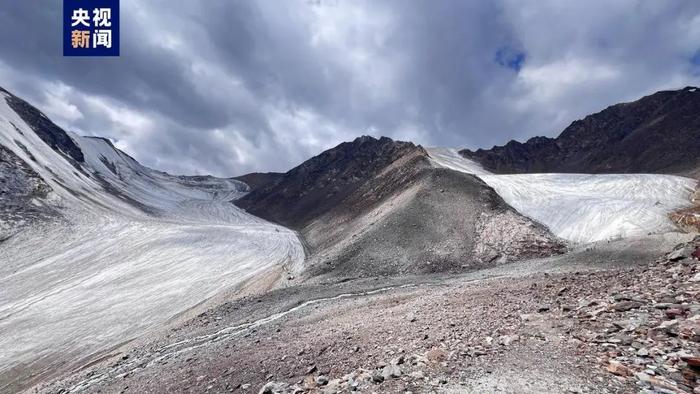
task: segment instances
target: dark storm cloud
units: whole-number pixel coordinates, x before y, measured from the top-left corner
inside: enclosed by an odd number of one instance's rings
[[[4,1],[0,11],[0,84],[31,100],[63,126],[83,133],[108,136],[146,165],[174,172],[232,175],[254,170],[285,170],[325,148],[366,133],[413,140],[426,145],[485,146],[540,134],[553,135],[577,118],[619,101],[630,100],[657,90],[698,83],[698,43],[700,39],[700,3],[693,1],[664,2],[460,1],[255,1],[211,0],[203,3],[181,0],[121,1],[121,56],[117,58],[63,58],[61,52],[61,1]]]

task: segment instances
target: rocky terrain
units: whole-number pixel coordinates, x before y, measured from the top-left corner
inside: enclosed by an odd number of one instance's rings
[[[373,279],[291,287],[227,302],[162,335],[159,339],[118,353],[109,361],[87,369],[72,378],[38,389],[42,392],[77,391],[90,392],[168,392],[331,393],[355,392],[420,393],[496,392],[515,393],[619,393],[624,392],[693,393],[700,377],[697,361],[700,348],[700,260],[700,238],[692,240],[677,235],[585,247],[567,255],[510,264],[465,275],[405,277],[377,281]]]
[[[679,227],[691,232],[700,232],[700,183],[692,197],[692,201],[694,206],[674,212],[669,216]]]
[[[287,172],[277,181],[261,189],[257,189],[235,202],[237,205],[256,215],[290,227],[302,227],[339,204],[344,199],[358,189],[364,182],[380,173],[386,167],[403,156],[423,150],[410,142],[397,142],[385,137],[378,139],[364,135],[351,142],[345,142],[314,157]]]
[[[496,146],[490,149],[462,150],[461,154],[478,162],[490,171],[497,173],[656,173],[678,174],[697,178],[700,174],[700,116],[700,90],[694,86],[675,91],[661,91],[632,102],[613,105],[600,112],[575,121],[556,138],[535,137],[523,143],[512,140],[503,146]]]
[[[261,189],[256,189],[234,203],[261,217],[287,225],[299,232],[308,248],[305,278],[333,277],[349,278],[369,276],[443,272],[456,272],[503,263],[517,259],[539,257],[562,253],[566,250],[565,242],[556,238],[543,226],[521,215],[507,204],[495,191],[475,176],[435,167],[422,147],[385,138],[377,139],[365,136],[326,151],[284,174],[280,180]]]
[[[389,178],[379,177],[365,185],[361,191],[337,208],[315,220],[300,231],[312,251],[308,259],[308,275],[343,277],[443,272],[458,272],[500,264],[519,259],[547,256],[566,252],[566,244],[552,235],[546,228],[524,217],[505,203],[493,190],[476,177],[444,169],[423,168],[411,175],[405,184],[398,187]]]

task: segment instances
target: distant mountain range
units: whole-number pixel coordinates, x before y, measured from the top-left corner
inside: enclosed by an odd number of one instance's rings
[[[597,113],[575,121],[556,138],[534,137],[523,143],[512,140],[503,146],[495,146],[491,149],[461,150],[460,154],[479,163],[485,168],[496,173],[661,173],[700,177],[700,88],[687,87],[680,90],[658,92],[633,102],[616,104]]]

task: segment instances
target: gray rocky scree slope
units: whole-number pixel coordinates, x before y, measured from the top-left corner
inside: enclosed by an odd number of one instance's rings
[[[512,140],[503,146],[495,146],[491,149],[461,150],[461,154],[482,164],[486,169],[498,173],[525,173],[548,172],[581,173],[664,173],[700,177],[700,89],[692,87],[673,91],[660,91],[632,102],[613,105],[600,112],[575,121],[556,138],[535,137],[523,143]]]
[[[281,223],[299,231],[308,246],[307,275],[333,278],[435,272],[454,272],[477,267],[498,264],[515,259],[543,256],[565,252],[565,245],[542,226],[521,215],[505,203],[495,191],[475,176],[433,167],[424,148],[411,143],[364,136],[326,151],[284,174],[277,182],[252,192],[235,203],[258,216]]]
[[[395,335],[419,336],[422,332],[429,333],[416,343],[396,341],[382,346],[389,348],[383,361],[369,363],[364,367],[301,380],[296,384],[269,382],[261,389],[260,393],[329,392],[431,392],[460,393],[466,392],[537,393],[547,392],[596,393],[700,393],[700,305],[697,298],[700,287],[700,236],[693,241],[680,244],[669,253],[651,263],[607,271],[547,274],[467,283],[415,297],[423,302],[436,294],[449,295],[439,304],[440,308],[416,308],[414,313],[403,314],[405,323],[396,326],[412,327],[414,331]],[[380,319],[400,319],[397,309],[411,310],[412,297],[396,295],[402,302],[385,302],[380,308],[391,309],[393,313],[378,313]],[[498,313],[484,313],[484,308],[494,311]],[[432,347],[431,339],[435,337],[439,338]]]

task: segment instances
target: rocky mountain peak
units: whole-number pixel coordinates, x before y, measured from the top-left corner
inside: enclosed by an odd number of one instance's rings
[[[409,153],[417,153],[423,156],[427,155],[423,148],[409,142],[395,141],[386,137],[376,138],[369,136],[361,136],[350,142],[344,142],[308,160],[279,177],[274,182],[264,187],[256,189],[236,203],[251,212],[283,224],[298,226],[304,223],[311,217],[315,217],[340,201],[393,162]],[[295,200],[295,204],[289,204],[290,200]]]

